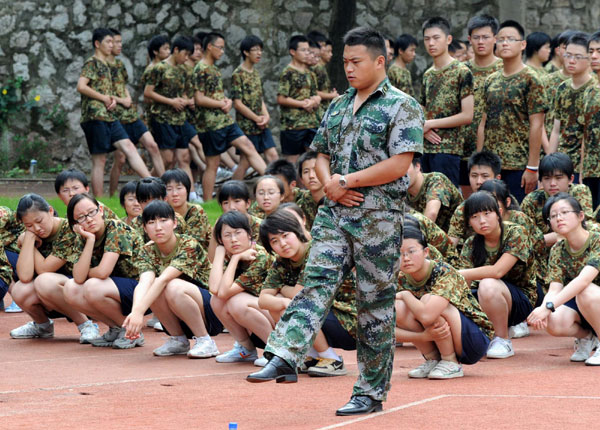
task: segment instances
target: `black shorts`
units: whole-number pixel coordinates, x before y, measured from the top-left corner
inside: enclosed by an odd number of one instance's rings
[[[298,155],[306,152],[308,148],[311,144],[316,133],[316,129],[304,129],[302,130],[282,130],[280,133],[280,139],[282,151],[282,154],[287,155]]]
[[[17,275],[16,268],[19,255],[18,253],[11,251],[5,250],[5,254],[13,270],[13,279],[14,281],[18,281],[19,279]]]
[[[322,330],[330,347],[339,348],[346,350],[357,350],[356,340],[341,324],[331,309],[323,323]]]
[[[510,292],[512,301],[512,305],[508,320],[508,327],[513,326],[525,321],[529,314],[533,311],[533,307],[528,299],[520,288],[513,284],[503,280]]]
[[[470,186],[469,175],[468,164],[468,160],[462,159],[460,160],[459,175],[459,185],[464,186]]]
[[[187,149],[189,146],[189,140],[185,140],[184,125],[173,125],[166,123],[161,123],[152,119],[151,124],[152,132],[159,148],[159,149],[164,150]]]
[[[133,297],[135,289],[138,283],[137,279],[118,277],[111,276],[110,279],[113,281],[117,288],[119,293],[121,310],[123,316],[127,316],[131,313],[133,302]],[[149,309],[146,314],[150,313]]]
[[[275,148],[276,146],[271,133],[270,129],[266,128],[261,134],[253,135],[246,135],[251,142],[252,142],[258,153],[262,153],[266,150],[270,148]],[[236,149],[236,153],[239,154],[239,150]]]
[[[125,124],[121,123],[130,140],[135,144],[137,144],[145,133],[148,132],[148,129],[144,123],[139,119],[131,123]]]
[[[0,279],[0,300],[1,302],[8,291],[8,289],[9,285],[4,282],[4,281]]]
[[[189,143],[194,137],[198,135],[198,134],[195,128],[192,124],[187,121],[185,121],[185,122],[182,127],[183,127],[183,138],[185,143],[186,141],[189,146]]]
[[[480,327],[467,317],[459,310],[461,321],[461,333],[462,353],[458,360],[463,364],[473,364],[479,361],[487,352],[490,340],[480,328]]]
[[[581,321],[580,325],[585,329],[589,329],[590,330],[596,335],[596,334],[593,328],[585,318],[579,309],[575,297],[574,297],[567,302],[563,304],[577,312],[579,316]]]
[[[91,120],[80,124],[84,132],[89,151],[92,155],[109,153],[117,149],[113,144],[119,141],[129,139],[129,136],[119,121],[108,122],[97,120]]]
[[[197,287],[202,295],[204,315],[204,323],[209,336],[215,336],[221,333],[224,327],[210,306],[210,302],[211,296],[209,291],[197,285]],[[186,323],[180,320],[180,325],[185,335],[188,339],[192,339],[195,335]],[[166,333],[170,335],[167,329],[163,326]]]
[[[201,134],[200,138],[203,146],[204,152],[206,156],[217,156],[227,151],[233,141],[244,135],[244,134],[236,123],[217,130],[211,131]]]

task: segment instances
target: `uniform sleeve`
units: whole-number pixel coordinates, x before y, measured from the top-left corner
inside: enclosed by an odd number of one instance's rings
[[[106,227],[106,236],[104,248],[104,252],[113,252],[122,255],[133,256],[133,251],[134,235],[138,235],[136,231],[132,229],[127,229],[113,221],[110,221]]]
[[[254,293],[258,296],[267,276],[272,261],[270,255],[265,252],[259,252],[256,259],[252,263],[234,282],[236,283],[246,290]]]
[[[339,124],[342,118],[342,113],[336,110],[336,115],[333,116],[331,115],[333,103],[326,112],[317,131],[310,146],[310,149],[315,152],[330,155],[329,142],[329,127],[334,127]],[[336,121],[335,123],[331,121]]]
[[[163,78],[164,68],[162,64],[157,64],[149,70],[149,72],[147,76],[146,85],[148,85],[156,87],[159,85]]]
[[[192,236],[206,249],[208,249],[209,244],[212,234],[212,230],[207,216],[202,207],[194,205],[194,212],[193,216],[187,219],[187,234]]]
[[[452,298],[453,293],[455,293],[458,287],[460,279],[458,278],[459,274],[455,271],[450,270],[448,267],[442,264],[437,264],[437,275],[434,282],[431,287],[431,294],[444,298],[450,302]]]
[[[508,231],[503,240],[502,247],[502,254],[507,253],[515,257],[519,260],[526,264],[528,263],[531,251],[528,236],[522,226],[514,224],[508,228]]]
[[[237,71],[238,72],[233,73],[231,79],[231,86],[230,95],[232,99],[241,99],[242,97],[242,76],[241,72]]]
[[[390,156],[408,152],[413,152],[419,155],[423,153],[423,126],[425,121],[423,111],[416,101],[409,97],[405,98],[389,129],[388,150]]]
[[[286,97],[290,97],[291,83],[291,75],[289,71],[284,71],[280,77],[279,82],[277,94]]]
[[[465,66],[462,68],[460,76],[459,92],[460,96],[460,101],[467,97],[474,94],[474,90],[473,77],[472,73],[469,68]]]
[[[193,74],[193,87],[194,91],[198,91],[205,95],[206,95],[206,90],[205,86],[206,80],[206,76],[204,72],[205,69],[199,68],[201,67],[196,66],[194,69]]]
[[[563,267],[564,263],[562,260],[562,246],[563,244],[562,241],[557,243],[551,248],[548,267],[548,271],[547,280],[549,283],[553,282],[557,282],[564,285],[564,281],[565,277]]]
[[[450,221],[450,224],[448,232],[448,236],[458,238],[463,238],[465,233],[464,218],[464,205],[460,204],[455,210]]]
[[[592,201],[591,192],[588,186],[581,184],[574,186],[573,194],[576,199],[580,204],[583,210],[586,219],[593,219],[593,205]]]
[[[530,81],[528,89],[529,89],[527,96],[527,110],[529,115],[540,113],[546,113],[549,109],[544,85],[541,79],[535,74],[530,75]]]
[[[88,79],[93,80],[97,79],[98,75],[96,66],[94,61],[90,60],[91,61],[86,61],[83,66],[80,76]]]
[[[153,263],[152,264],[153,259],[147,247],[145,245],[134,257],[133,261],[134,265],[138,270],[140,274],[147,272],[153,272],[156,276],[161,274],[157,273]]]
[[[427,105],[427,95],[428,75],[426,71],[423,76],[422,85],[422,87],[420,101],[421,106],[426,107]]]
[[[428,185],[426,192],[426,201],[439,200],[444,207],[449,207],[452,202],[452,190],[449,189],[449,183],[443,180],[444,179],[440,175],[432,174],[432,181]]]
[[[201,283],[203,287],[208,288],[208,280],[210,273],[211,266],[206,252],[202,247],[199,242],[192,238],[188,238],[180,236],[180,240],[185,241],[179,248],[173,259],[169,262],[169,266],[178,270],[190,278]]]
[[[284,269],[281,265],[280,261],[276,260],[272,266],[268,270],[266,278],[264,281],[262,289],[269,289],[276,290],[278,293],[284,285],[284,280],[283,273]]]
[[[459,267],[457,268],[462,269],[473,268],[473,263],[471,257],[472,250],[473,244],[473,236],[470,236],[465,242],[461,251],[461,254],[458,263]]]

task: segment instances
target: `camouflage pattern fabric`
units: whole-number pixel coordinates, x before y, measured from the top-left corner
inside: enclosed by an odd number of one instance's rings
[[[261,220],[265,218],[266,214],[265,213],[262,209],[258,207],[258,204],[256,200],[253,200],[248,210],[248,214],[252,216]]]
[[[123,62],[119,59],[115,59],[115,63],[109,63],[109,65],[111,72],[113,87],[113,94],[120,98],[125,98],[127,93],[128,74]],[[126,124],[132,123],[138,120],[138,116],[136,103],[132,102],[131,106],[127,108],[122,105],[117,103],[113,113],[118,120],[123,123]]]
[[[594,232],[590,232],[584,247],[576,252],[572,251],[566,240],[558,241],[552,248],[550,254],[548,281],[561,283],[564,287],[580,274],[581,270],[586,266],[591,266],[600,271],[600,233]],[[600,284],[600,274],[593,281],[596,285]]]
[[[445,231],[434,222],[421,213],[411,208],[407,212],[418,220],[420,229],[424,236],[429,246],[433,246],[440,252],[443,257],[443,260],[453,265],[457,261],[458,257],[456,250]]]
[[[205,121],[202,119],[204,115],[196,113],[199,109],[196,105],[193,109],[189,107],[185,108],[186,114],[186,120],[195,128],[197,133],[203,133],[207,131],[205,125]],[[185,70],[186,78],[185,92],[185,96],[190,99],[194,100],[195,93],[194,86],[194,70],[195,66],[189,65],[186,63],[180,66]]]
[[[262,115],[263,94],[262,82],[259,74],[257,70],[248,71],[240,65],[234,71],[231,77],[231,98],[239,100],[254,113],[257,115]],[[264,131],[259,128],[255,122],[236,111],[236,122],[243,132],[247,135],[256,135],[260,134]]]
[[[201,61],[196,64],[193,72],[193,76],[194,91],[199,91],[205,96],[215,100],[225,100],[225,95],[220,71],[216,65],[209,65]],[[207,131],[215,131],[233,124],[233,118],[224,112],[219,108],[215,108],[197,107],[196,111],[201,117],[205,124]]]
[[[73,268],[73,259],[69,258],[74,248],[78,236],[71,229],[66,219],[61,219],[59,227],[55,234],[45,239],[43,239],[41,244],[37,249],[45,259],[46,258],[51,255],[65,261],[65,263],[58,272],[67,275],[71,275]]]
[[[287,65],[280,76],[277,94],[297,100],[304,100],[317,95],[317,83],[312,72],[308,70],[304,72]],[[301,108],[295,108],[280,106],[280,110],[281,116],[280,121],[282,130],[298,130],[316,128],[319,126],[319,122],[316,111],[309,112]]]
[[[529,153],[529,116],[548,111],[548,105],[544,85],[536,73],[528,67],[524,67],[521,71],[508,77],[504,76],[502,71],[495,72],[486,79],[484,86],[484,109],[486,117],[484,148],[499,155],[502,160],[502,168],[509,170],[523,170],[527,164]]]
[[[555,70],[557,71],[548,74],[544,77],[543,82],[545,89],[548,105],[548,110],[546,114],[545,121],[546,133],[550,136],[554,123],[554,103],[555,97],[557,90],[561,83],[570,78],[567,75],[563,74],[562,70]]]
[[[421,96],[421,104],[424,108],[426,120],[449,117],[461,113],[461,100],[473,94],[473,77],[470,70],[464,63],[454,60],[450,64],[439,70],[430,67],[423,75],[423,88]],[[424,153],[436,153],[453,154],[462,156],[464,152],[463,145],[463,127],[455,127],[453,128],[442,128],[436,131],[442,140],[440,144],[433,144],[425,139],[424,143]]]
[[[545,71],[546,69],[547,74],[550,74],[555,72],[559,70],[557,66],[552,62],[550,60],[544,67]]]
[[[326,65],[321,64],[317,64],[311,69],[314,73],[316,77],[317,81],[317,90],[319,91],[328,93],[332,91],[332,85],[328,73]],[[320,105],[321,117],[322,117],[328,108],[332,100],[322,100]]]
[[[583,118],[579,118],[583,125],[584,135],[583,139],[584,145],[584,153],[582,174],[584,178],[593,177],[600,177],[600,89],[597,85],[593,85],[587,89],[584,98]]]
[[[260,237],[260,225],[262,221],[262,219],[252,215],[249,215],[250,226],[251,228],[252,234],[252,238],[254,242],[258,242]]]
[[[114,94],[111,72],[110,68],[108,64],[92,56],[85,61],[80,76],[89,79],[88,86],[92,89],[103,95],[110,95]],[[117,120],[113,113],[109,112],[103,102],[89,97],[85,95],[81,94],[81,123],[93,120],[112,122]]]
[[[298,284],[300,276],[305,267],[308,255],[311,248],[311,243],[309,243],[302,259],[296,262],[290,259],[277,256],[275,257],[275,261],[269,269],[263,285],[263,289],[268,289],[275,290],[276,294],[280,292],[282,288],[287,286],[294,287]]]
[[[410,71],[406,68],[401,67],[393,63],[389,68],[387,72],[388,77],[392,85],[398,89],[413,97],[415,96],[413,87],[412,82],[412,77]]]
[[[471,228],[465,229],[464,218],[464,206],[465,204],[463,200],[456,208],[451,218],[450,223],[448,230],[448,236],[464,240],[474,233]]]
[[[309,190],[299,189],[301,188],[296,188],[293,190],[294,196],[294,200],[297,205],[302,209],[306,217],[306,228],[310,231],[314,222],[315,217],[318,210],[318,203],[313,199],[312,195]]]
[[[234,282],[244,289],[248,293],[256,297],[258,297],[265,281],[272,266],[275,258],[265,250],[261,245],[256,244],[255,248],[257,252],[256,258],[253,262],[243,261],[239,261],[236,269]],[[229,263],[230,259],[226,258],[224,262],[224,269],[226,269]]]
[[[419,281],[414,280],[411,275],[401,272],[399,273],[398,291],[410,291],[417,299],[421,299],[425,294],[429,294],[445,298],[451,304],[477,325],[489,339],[493,339],[494,333],[493,326],[472,293],[470,288],[463,276],[449,264],[441,261],[433,261],[429,260],[429,270],[426,279]]]
[[[17,243],[18,238],[25,230],[23,224],[16,218],[16,212],[9,208],[8,207],[0,206],[0,245],[6,250],[16,252],[20,252]]]
[[[99,202],[99,206],[103,209],[103,212],[105,219],[119,219],[119,218],[115,212],[110,208],[103,203],[101,202]]]
[[[186,234],[193,237],[198,240],[205,250],[207,250],[209,245],[212,234],[212,229],[207,216],[202,206],[188,202],[188,209],[184,218],[186,225]]]
[[[3,281],[7,286],[10,285],[13,280],[12,276],[13,270],[11,265],[8,260],[3,246],[0,243],[0,281]]]
[[[185,96],[186,82],[186,73],[184,68],[180,66],[175,66],[163,61],[150,68],[146,84],[154,86],[154,91],[158,94],[171,99]],[[186,119],[186,110],[178,111],[170,105],[153,102],[150,108],[152,118],[158,122],[178,126],[183,125]]]
[[[150,129],[151,119],[151,107],[153,103],[150,99],[144,101],[143,108],[143,113],[142,118],[148,128]],[[147,84],[148,84],[148,80],[150,76],[151,70],[155,65],[151,62],[145,69],[140,79],[141,88],[143,93]]]

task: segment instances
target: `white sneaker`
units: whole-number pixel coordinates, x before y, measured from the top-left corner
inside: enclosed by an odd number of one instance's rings
[[[264,367],[268,363],[268,359],[263,356],[263,357],[258,358],[253,362],[254,366],[260,367]]]
[[[524,321],[516,325],[509,327],[509,329],[508,333],[509,339],[512,338],[521,338],[529,336],[530,332],[526,321]]]
[[[514,356],[514,351],[512,347],[512,342],[508,339],[504,339],[499,337],[495,337],[490,343],[487,352],[487,358],[495,358],[499,359]]]
[[[457,363],[451,361],[441,360],[435,367],[428,375],[428,379],[449,379],[456,378],[464,376],[461,364]]]
[[[204,339],[206,338],[198,338],[194,336],[195,344],[187,353],[188,358],[208,358],[213,357],[219,355],[219,351],[216,344],[212,338]]]
[[[29,322],[24,325],[12,330],[10,333],[10,336],[15,339],[47,338],[51,338],[54,337],[54,325],[52,320],[49,320],[49,325],[46,329],[39,324],[32,321]]]
[[[160,322],[161,321],[157,321],[153,326],[154,330],[162,332],[165,330]]]
[[[188,340],[182,341],[175,337],[171,336],[163,345],[155,349],[152,353],[156,356],[161,356],[182,355],[187,353],[190,349],[190,345]]]
[[[436,360],[427,360],[416,368],[409,371],[407,376],[410,378],[422,379],[428,377],[430,373],[436,366],[440,361]]]
[[[21,308],[13,301],[8,307],[6,307],[4,311],[7,313],[18,313],[23,312]]]
[[[237,342],[235,342],[233,347],[231,350],[217,356],[216,357],[216,361],[220,363],[245,362],[253,362],[258,359],[257,353],[256,349],[248,350]]]
[[[598,338],[592,335],[592,337],[588,339],[588,338],[575,339],[574,346],[575,351],[570,358],[570,361],[577,362],[586,362],[586,365],[588,359],[594,348],[597,348],[599,344]]]
[[[152,318],[151,318],[146,322],[146,326],[152,328],[154,328],[155,324],[159,322],[158,318],[156,316],[152,316]]]
[[[594,354],[590,357],[585,360],[585,364],[588,366],[600,366],[600,348],[598,348]]]
[[[99,332],[99,328],[97,324],[90,320],[84,322],[79,330],[81,334],[79,340],[80,344],[89,344],[92,339],[96,339],[100,336]]]
[[[110,327],[108,331],[107,331],[101,336],[89,340],[90,344],[95,347],[112,347],[114,342],[120,335],[121,331],[125,331],[125,329],[121,327],[115,327]]]

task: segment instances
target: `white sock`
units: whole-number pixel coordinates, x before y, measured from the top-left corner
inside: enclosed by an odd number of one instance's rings
[[[341,359],[330,346],[328,349],[322,352],[319,352],[319,357],[324,358],[333,359],[339,361],[341,361]]]
[[[307,354],[307,358],[308,357],[318,358],[319,356],[319,352],[313,347],[311,347]]]
[[[173,336],[175,339],[183,343],[190,343],[185,335],[180,335],[182,336]]]
[[[211,340],[211,339],[210,335],[206,334],[208,335],[197,337],[195,338],[198,340]]]
[[[189,200],[196,200],[198,197],[196,192],[195,191],[191,191],[189,195]]]
[[[80,332],[82,331],[84,327],[88,324],[89,320],[86,320],[86,321],[78,325],[77,327]]]

